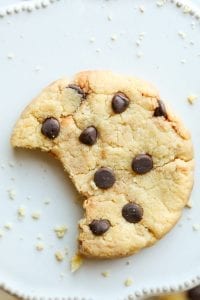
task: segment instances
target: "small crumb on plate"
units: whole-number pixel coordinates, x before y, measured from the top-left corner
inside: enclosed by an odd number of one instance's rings
[[[104,271],[100,273],[102,274],[101,275],[106,278],[110,276],[110,273],[108,271]]]
[[[77,254],[73,256],[71,260],[71,271],[72,273],[77,271],[82,265],[83,263],[83,258],[79,255]]]
[[[186,37],[186,33],[182,31],[179,31],[178,33],[179,37],[181,37],[183,39],[187,38]]]
[[[14,200],[16,196],[16,191],[14,189],[10,189],[6,192],[8,192],[8,196],[10,200]]]
[[[187,99],[188,103],[192,105],[193,105],[195,101],[198,97],[197,95],[192,94],[188,96]]]
[[[139,11],[142,13],[146,12],[145,11],[145,9],[144,5],[140,5],[139,7]]]
[[[43,251],[44,249],[44,244],[42,243],[37,243],[36,246],[35,246],[37,251]]]
[[[4,227],[5,229],[10,230],[11,230],[13,226],[12,223],[9,222],[5,224]]]
[[[26,213],[25,208],[21,206],[21,207],[18,208],[17,213],[18,217],[21,219],[25,217]]]
[[[113,35],[112,34],[110,38],[112,42],[113,40],[113,42],[117,40],[117,36],[118,35],[114,34]]]
[[[127,287],[131,286],[133,283],[132,279],[130,278],[129,278],[124,281],[124,285]]]
[[[32,219],[36,220],[40,219],[41,215],[41,213],[37,211],[35,213],[34,211],[31,215]]]
[[[13,60],[15,58],[15,54],[13,53],[9,53],[8,52],[7,57],[9,60]]]
[[[193,230],[196,231],[200,231],[200,224],[193,224],[192,227]]]
[[[56,251],[55,253],[55,257],[58,262],[62,262],[64,260],[64,256],[65,256],[63,252],[61,251]]]
[[[54,228],[54,230],[58,238],[63,238],[66,233],[68,229],[67,226],[63,225],[59,226],[58,226]]]

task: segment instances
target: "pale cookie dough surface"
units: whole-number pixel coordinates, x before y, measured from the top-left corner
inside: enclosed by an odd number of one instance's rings
[[[184,207],[188,201],[193,183],[193,150],[190,135],[179,119],[172,114],[168,107],[166,107],[167,116],[155,116],[155,111],[159,104],[159,93],[147,83],[131,77],[122,76],[105,71],[90,71],[77,74],[73,80],[61,79],[50,85],[25,109],[15,127],[11,140],[14,147],[37,148],[50,152],[61,161],[77,189],[85,198],[84,206],[85,210],[85,218],[80,221],[79,251],[88,257],[111,258],[129,255],[155,243],[172,228],[179,218]],[[95,172],[102,167],[108,168],[114,173],[115,181],[111,188],[103,189],[98,187],[94,181]],[[152,158],[153,168],[144,174],[139,174],[132,170],[132,160],[140,154],[147,154]],[[143,213],[140,221],[130,222],[122,216],[122,209],[127,203],[134,203],[142,207]],[[60,126],[58,136],[52,139],[47,137],[41,132],[42,124],[48,118],[56,118]],[[97,138],[94,144],[88,146],[80,141],[79,136],[86,128],[91,126],[97,129]],[[122,113],[116,113],[112,106],[112,99],[118,93],[122,93],[128,100],[128,106]],[[105,232],[99,235],[93,232],[90,225],[95,220],[107,220],[109,225]],[[68,86],[75,83],[76,89]],[[82,93],[77,88],[81,89]]]

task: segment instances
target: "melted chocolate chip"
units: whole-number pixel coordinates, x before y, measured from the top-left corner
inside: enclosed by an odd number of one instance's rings
[[[133,159],[132,163],[132,167],[133,171],[137,173],[138,174],[144,174],[152,170],[153,166],[153,161],[151,156],[146,154],[139,154]]]
[[[196,287],[192,289],[190,289],[187,293],[188,299],[193,300],[200,300],[200,285]]]
[[[86,129],[82,131],[81,135],[79,137],[79,141],[84,144],[89,145],[94,145],[96,142],[98,134],[96,128],[93,126],[89,126],[91,127],[87,127]]]
[[[43,122],[41,130],[42,134],[50,139],[55,139],[59,134],[60,130],[60,126],[59,121],[55,118],[52,117],[45,119]]]
[[[115,94],[112,100],[112,108],[115,113],[120,113],[124,112],[127,108],[129,104],[129,100],[126,95],[125,95],[122,93],[118,93],[116,94]]]
[[[100,219],[102,220],[93,220],[89,225],[90,230],[91,230],[94,235],[99,236],[105,233],[110,227],[110,223],[109,221],[105,219]]]
[[[164,101],[158,100],[158,107],[155,109],[154,114],[155,117],[159,117],[163,116],[163,117],[167,118],[167,113],[165,105],[163,102]]]
[[[86,94],[83,89],[81,89],[78,85],[74,84],[70,84],[69,83],[68,88],[70,88],[76,91],[77,93],[81,95],[83,99],[86,99]]]
[[[141,206],[135,203],[129,203],[125,205],[124,205],[122,209],[122,215],[126,221],[128,221],[130,223],[137,223],[141,221],[143,216],[143,210]]]
[[[104,167],[102,167],[95,172],[94,177],[94,181],[97,187],[101,188],[102,189],[106,189],[111,188],[114,184],[116,180],[115,175],[112,169]]]

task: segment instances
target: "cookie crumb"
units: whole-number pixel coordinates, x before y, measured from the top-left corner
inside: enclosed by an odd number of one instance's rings
[[[77,254],[73,256],[71,260],[71,271],[72,273],[77,271],[82,265],[83,263],[83,258],[79,255]]]
[[[45,198],[43,203],[46,205],[49,205],[51,201],[50,200],[49,198]]]
[[[17,211],[18,218],[22,219],[23,218],[25,217],[26,212],[24,207],[19,207]]]
[[[92,36],[89,40],[90,43],[94,43],[95,42],[95,38],[93,37]]]
[[[0,230],[0,238],[2,238],[4,234],[3,230],[1,228]]]
[[[68,230],[68,228],[64,225],[60,225],[62,226],[58,226],[54,228],[54,230],[58,238],[63,238],[66,233]]]
[[[58,262],[62,262],[64,259],[64,253],[60,251],[56,251],[55,253],[55,257]]]
[[[185,58],[184,60],[183,58],[181,61],[182,64],[185,64],[186,62]]]
[[[96,50],[96,53],[100,53],[101,51],[100,47],[99,49],[98,47]]]
[[[186,205],[187,208],[192,208],[193,206],[191,199],[190,199]]]
[[[9,60],[13,60],[15,58],[15,54],[13,53],[9,53],[8,52],[7,57]]]
[[[143,57],[143,53],[141,52],[139,52],[135,55],[139,58],[142,58]]]
[[[8,165],[13,168],[15,167],[15,163],[11,161],[10,162],[9,160]]]
[[[146,34],[146,32],[143,32],[139,33],[139,39],[142,40],[143,40],[143,39]]]
[[[142,13],[146,12],[145,11],[145,9],[144,5],[140,5],[139,7],[139,11]]]
[[[137,47],[140,47],[141,43],[140,39],[139,41],[138,39],[135,43]]]
[[[43,251],[44,249],[44,244],[42,243],[37,243],[36,246],[35,246],[37,251]]]
[[[110,38],[112,42],[113,40],[113,42],[117,40],[117,36],[118,35],[114,34],[113,35],[112,34]]]
[[[127,287],[131,286],[133,283],[132,279],[130,278],[129,278],[124,281],[124,285]]]
[[[130,265],[130,261],[128,261],[127,260],[126,265]]]
[[[14,200],[16,196],[16,191],[14,189],[10,189],[6,192],[8,192],[8,196],[10,200]]]
[[[183,39],[187,38],[186,37],[186,33],[182,31],[179,31],[178,33],[179,37],[181,37]]]
[[[42,234],[39,233],[36,238],[38,240],[42,240],[43,238]]]
[[[100,273],[102,274],[101,275],[106,278],[110,276],[110,273],[108,271],[104,271]]]
[[[42,70],[42,67],[38,65],[36,65],[34,69],[34,71],[38,73],[39,72]]]
[[[188,103],[192,105],[196,102],[194,101],[199,97],[196,95],[192,94],[188,96],[187,99]]]
[[[113,19],[111,15],[108,15],[107,18],[108,21],[112,21],[112,19]]]
[[[5,229],[10,230],[11,230],[13,226],[12,223],[9,222],[5,224],[4,227]]]
[[[37,212],[33,212],[31,215],[32,219],[36,220],[40,219],[41,215],[41,213],[36,211]]]
[[[64,278],[65,277],[65,273],[60,273],[60,278]]]
[[[196,231],[200,231],[200,224],[193,224],[192,227],[193,230]]]

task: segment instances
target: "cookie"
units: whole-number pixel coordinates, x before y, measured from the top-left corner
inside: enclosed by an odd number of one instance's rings
[[[193,184],[193,149],[190,135],[182,123],[171,111],[161,99],[156,89],[146,82],[127,76],[118,75],[108,71],[88,71],[77,74],[72,80],[62,79],[55,82],[46,88],[23,112],[14,129],[11,140],[13,147],[34,148],[39,148],[43,151],[49,152],[59,159],[75,185],[78,192],[85,197],[84,203],[85,217],[80,221],[79,250],[84,256],[102,258],[110,258],[126,256],[137,252],[141,249],[153,244],[164,236],[176,223],[180,217],[183,209],[188,202]]]

